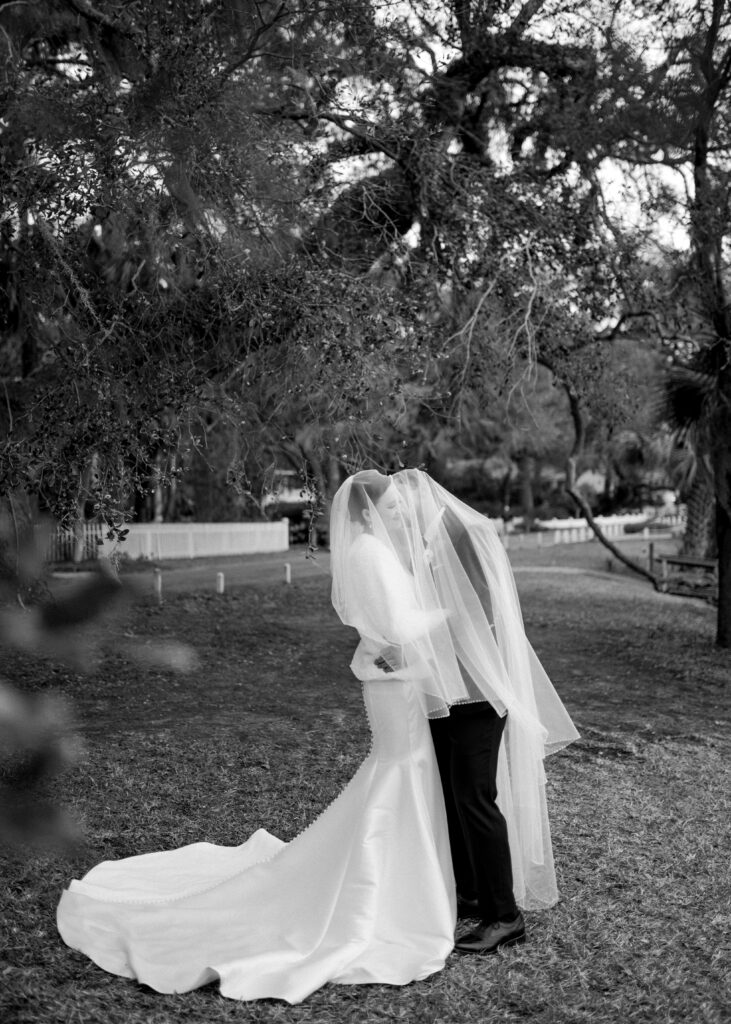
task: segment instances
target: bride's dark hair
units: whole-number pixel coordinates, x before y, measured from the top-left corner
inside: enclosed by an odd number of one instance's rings
[[[391,484],[391,479],[375,470],[366,470],[357,474],[352,483],[348,503],[348,509],[350,520],[363,523],[362,512],[369,508],[369,499],[371,504],[377,502]]]

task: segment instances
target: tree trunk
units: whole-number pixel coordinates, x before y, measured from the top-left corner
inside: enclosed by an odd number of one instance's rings
[[[716,530],[718,550],[718,569],[719,573],[716,645],[727,649],[731,647],[731,517],[727,509],[719,503],[717,507],[716,522]]]
[[[714,475],[716,498],[716,534],[718,550],[718,595],[716,644],[726,649],[731,648],[731,367],[727,367],[720,373],[719,390],[722,402],[718,419],[717,447],[714,463]],[[731,349],[731,343],[726,344]]]
[[[699,297],[717,337],[711,351],[719,356],[718,387],[718,409],[712,423],[713,471],[716,500],[716,531],[719,561],[719,578],[716,643],[723,648],[731,648],[731,368],[728,363],[731,352],[731,308],[726,291],[724,248],[724,233],[728,228],[727,202],[718,187],[715,170],[709,167],[708,154],[714,142],[714,125],[724,114],[719,102],[731,79],[731,49],[722,39],[724,0],[713,0],[712,16],[706,27],[703,50],[699,52],[698,65],[701,75],[702,89],[697,93],[696,110],[697,114],[693,137],[693,172],[695,195],[690,210],[691,243],[696,267]]]
[[[72,560],[77,564],[83,561],[88,555],[85,533],[87,501],[92,497],[99,478],[99,455],[95,452],[83,473],[80,482],[77,510],[77,515],[73,525],[73,534],[74,538]]]
[[[302,454],[305,470],[305,482],[311,485],[313,482],[318,496],[315,506],[311,506],[309,510],[310,514],[308,536],[308,548],[313,551],[318,547],[320,535],[325,536],[327,532],[327,520],[326,515],[327,501],[332,464],[328,455],[315,444],[310,444],[305,441],[297,441]]]
[[[170,481],[167,489],[167,493],[165,503],[164,520],[168,522],[172,522],[176,520],[177,506],[177,476],[171,474]]]
[[[85,520],[81,512],[73,524],[73,541],[72,560],[74,564],[79,564],[84,560],[86,552],[85,533],[84,535]]]
[[[535,512],[533,484],[534,460],[532,456],[526,455],[522,455],[519,460],[521,496],[521,503],[525,531],[531,530],[535,517]]]
[[[342,472],[340,460],[337,456],[331,454],[328,459],[328,492],[326,497],[329,511],[329,506],[336,492],[339,488],[342,482]]]
[[[601,499],[601,507],[600,511],[604,514],[610,514],[613,506],[613,496],[615,480],[615,471],[610,459],[608,459],[605,469],[604,487]]]
[[[158,453],[155,458],[152,480],[153,493],[152,494],[152,521],[156,523],[160,523],[164,521],[164,514],[165,504],[162,479],[163,480],[162,454]]]
[[[500,490],[502,501],[502,516],[505,523],[510,517],[511,493],[512,487],[512,465],[509,464],[508,468],[501,482]]]
[[[715,557],[716,549],[715,531],[716,507],[713,482],[710,476],[699,468],[696,473],[686,499],[687,518],[681,550],[681,555],[698,558]]]
[[[14,302],[15,327],[20,339],[21,371],[21,377],[28,378],[37,368],[38,364],[37,323],[32,306],[26,297],[25,282],[14,261],[11,288],[14,284],[14,293],[9,296]],[[27,211],[20,216],[20,232],[18,240],[18,250],[29,249],[32,243],[31,233],[32,229],[27,225]]]

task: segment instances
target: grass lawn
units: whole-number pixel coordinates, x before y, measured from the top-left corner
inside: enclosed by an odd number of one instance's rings
[[[302,583],[174,595],[161,609],[141,603],[110,625],[108,638],[185,640],[198,648],[202,667],[187,676],[134,666],[112,650],[93,676],[78,676],[58,665],[7,657],[3,675],[19,687],[57,689],[71,697],[86,744],[83,756],[58,787],[85,830],[86,843],[72,853],[20,853],[0,861],[0,1020],[5,1024],[172,1024],[176,1022],[375,1022],[589,1024],[600,1022],[719,1022],[728,1020],[731,954],[729,861],[730,783],[728,685],[731,657],[713,648],[714,609],[662,595],[621,574],[582,574],[577,547],[565,558],[516,551],[516,574],[529,635],[583,735],[579,742],[547,762],[550,807],[561,900],[551,911],[528,915],[529,942],[490,959],[452,955],[442,973],[404,988],[327,986],[296,1007],[271,1000],[248,1004],[222,999],[214,985],[182,996],[164,996],[105,973],[63,945],[54,928],[55,907],[62,887],[99,861],[204,840],[235,846],[261,825],[286,840],[303,828],[343,787],[367,751],[368,739],[359,686],[347,669],[356,635],[340,625],[330,606],[325,575]]]

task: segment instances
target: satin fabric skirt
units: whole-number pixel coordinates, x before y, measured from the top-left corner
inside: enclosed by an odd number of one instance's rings
[[[362,684],[373,737],[371,751],[345,789],[308,828],[286,844],[262,829],[237,848],[198,843],[178,849],[100,863],[62,894],[57,917],[62,939],[108,972],[135,979],[162,993],[182,993],[218,980],[223,996],[241,1000],[275,998],[296,1004],[327,982],[346,984],[381,983],[404,985],[440,970],[452,948],[456,917],[455,890],[443,797],[429,728],[408,681],[376,680]]]

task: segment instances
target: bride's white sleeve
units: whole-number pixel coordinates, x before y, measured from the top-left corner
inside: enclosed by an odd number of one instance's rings
[[[353,547],[350,560],[348,585],[351,622],[363,636],[390,645],[403,645],[414,641],[428,633],[445,620],[446,614],[442,609],[420,607],[412,578],[395,555],[380,541],[369,535],[363,535]]]

